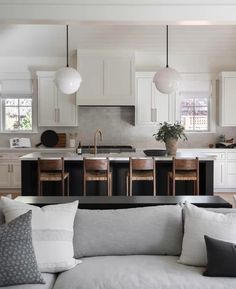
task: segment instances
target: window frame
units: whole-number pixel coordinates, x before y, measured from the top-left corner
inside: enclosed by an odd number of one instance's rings
[[[6,132],[32,132],[33,128],[33,100],[31,96],[26,96],[20,95],[19,97],[15,97],[11,96],[12,97],[5,96],[7,97],[1,97],[2,113],[2,130]],[[16,129],[10,130],[6,129],[6,121],[5,123],[6,115],[6,108],[8,107],[17,108],[18,112],[18,118],[19,116],[19,112],[21,107],[30,107],[31,109],[32,118],[31,119],[32,125],[32,129],[20,130],[22,129]],[[4,101],[7,99],[16,99],[20,100],[21,99],[30,99],[31,101],[31,105],[29,106],[21,106],[18,102],[18,105],[16,106],[7,106]]]
[[[12,72],[5,72],[0,74],[0,131],[1,134],[27,134],[38,133],[37,118],[38,117],[37,112],[37,89],[37,85],[36,78],[32,77],[31,73],[25,72],[16,73]],[[2,100],[7,98],[32,98],[32,130],[5,130],[3,124],[3,118],[5,117],[5,113],[3,110]],[[13,88],[12,90],[8,83],[12,82]],[[7,81],[7,90],[5,85]],[[26,84],[22,83],[26,81]],[[23,81],[21,82],[18,81]]]
[[[188,134],[198,134],[215,133],[216,131],[216,93],[217,75],[215,74],[202,73],[198,73],[194,74],[191,73],[187,74],[182,74],[182,80],[187,83],[190,82],[194,83],[194,81],[203,82],[208,82],[209,86],[209,90],[196,89],[198,90],[190,89],[185,89],[184,87],[180,87],[176,93],[175,96],[175,106],[176,120],[180,121],[181,119],[180,108],[181,92],[184,93],[188,92],[195,93],[195,94],[204,92],[205,93],[209,92],[208,105],[208,130],[186,130],[187,135]]]

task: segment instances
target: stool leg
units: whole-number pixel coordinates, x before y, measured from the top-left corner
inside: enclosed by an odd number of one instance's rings
[[[153,178],[153,195],[156,196],[156,179],[154,175]]]
[[[129,196],[129,178],[127,174],[126,177],[126,196]]]
[[[110,178],[108,175],[107,180],[107,195],[110,196]]]
[[[62,183],[61,181],[62,187],[62,196],[64,196],[64,190],[65,184],[65,180],[66,179],[62,178]]]
[[[168,193],[168,197],[170,194],[170,180],[169,173],[167,179],[168,183],[167,185]]]
[[[68,174],[67,181],[67,196],[69,196],[70,195],[69,190],[69,176]]]
[[[175,180],[176,179],[172,178],[172,191],[173,189],[172,193],[174,197],[175,195]]]
[[[84,176],[83,189],[83,193],[85,197],[86,195],[86,180]]]
[[[110,177],[110,196],[112,196],[112,174]]]
[[[43,194],[43,182],[40,181],[40,196],[44,195]]]
[[[196,190],[196,194],[199,195],[199,177],[196,182],[197,189]]]
[[[133,195],[132,186],[132,182],[133,182],[131,178],[129,176],[129,195],[132,196]]]

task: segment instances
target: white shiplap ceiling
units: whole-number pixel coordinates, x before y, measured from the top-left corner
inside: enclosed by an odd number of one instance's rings
[[[150,26],[146,25],[142,26],[132,25],[107,25],[83,24],[81,25],[70,25],[69,30],[69,37],[70,53],[74,53],[77,48],[82,49],[130,49],[138,51],[145,51],[163,54],[165,50],[165,26]],[[65,55],[65,26],[59,25],[0,25],[0,57],[9,56],[33,56],[59,57]],[[170,53],[179,54],[195,54],[214,55],[217,57],[224,55],[236,55],[236,26],[170,26],[169,31],[169,37]]]

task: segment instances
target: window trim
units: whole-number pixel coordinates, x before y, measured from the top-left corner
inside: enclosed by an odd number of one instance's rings
[[[209,130],[200,131],[202,130],[196,131],[186,131],[186,134],[204,134],[215,133],[216,131],[216,92],[217,76],[216,74],[202,73],[188,73],[186,74],[181,74],[182,78],[182,80],[187,81],[208,81],[211,89],[210,88],[209,93],[210,91],[208,103],[209,103],[208,109],[209,107],[208,119],[209,123],[208,126]],[[189,91],[187,90],[182,90],[181,88],[176,92],[175,97],[175,110],[176,120],[180,121],[180,109],[178,104],[179,100],[179,96],[182,91]]]
[[[12,94],[12,93],[0,95],[0,111],[1,115],[0,120],[0,133],[3,134],[29,134],[38,133],[37,118],[38,118],[37,109],[37,89],[34,89],[37,87],[37,83],[35,78],[31,78],[29,77],[30,75],[26,73],[21,73],[20,75],[18,74],[11,76],[11,73],[10,75],[11,77],[7,74],[2,75],[2,79],[28,79],[32,81],[32,93],[26,93]],[[31,98],[32,100],[32,130],[4,130],[3,123],[3,119],[4,115],[3,114],[2,99],[4,99],[5,98]],[[1,78],[1,73],[0,76]]]

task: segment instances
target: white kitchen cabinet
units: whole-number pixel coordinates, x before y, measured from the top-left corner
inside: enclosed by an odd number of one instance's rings
[[[220,96],[219,107],[220,125],[223,126],[236,126],[236,115],[235,111],[236,103],[236,72],[222,72],[220,75]]]
[[[13,163],[4,161],[0,161],[0,189],[5,189],[5,188],[9,189],[12,188],[20,189],[21,187],[21,166],[20,162],[16,163]]]
[[[10,186],[11,177],[10,172],[10,165],[8,163],[4,163],[0,162],[0,188],[9,188]]]
[[[79,90],[77,93],[77,105],[82,105],[91,106],[95,105],[100,106],[127,106],[135,104],[134,90],[134,53],[127,51],[111,51],[79,50],[77,54],[77,66],[82,78],[82,82]]]
[[[224,161],[215,160],[214,163],[214,188],[217,189],[223,188],[227,187],[226,177],[227,177],[226,173],[227,163]]]
[[[136,92],[135,115],[135,123],[138,125],[151,125],[162,122],[167,121],[167,122],[172,120],[171,111],[170,109],[171,103],[170,104],[171,99],[168,95],[158,92],[153,82],[153,77],[155,73],[151,72],[145,72],[141,73],[136,73]]]
[[[38,126],[77,126],[77,108],[75,98],[75,94],[67,95],[60,92],[56,87],[54,82],[55,72],[53,71],[37,71],[38,81]]]

